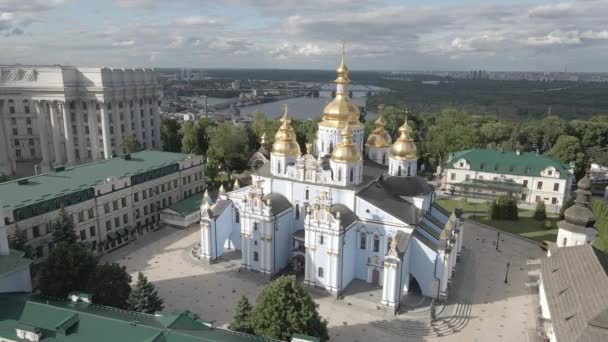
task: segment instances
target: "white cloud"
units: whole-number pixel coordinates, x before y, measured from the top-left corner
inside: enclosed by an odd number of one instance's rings
[[[112,43],[112,46],[117,47],[130,47],[135,45],[135,41],[133,40],[125,40],[123,41],[119,41]]]
[[[187,16],[189,17],[184,17],[176,19],[176,23],[186,25],[215,25],[219,23],[218,20],[210,17],[202,16]]]

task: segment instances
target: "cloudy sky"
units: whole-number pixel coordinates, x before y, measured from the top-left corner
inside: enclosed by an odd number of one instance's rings
[[[209,0],[0,0],[0,63],[45,64],[63,64],[89,66],[203,67],[208,68],[238,67],[243,68],[333,68],[337,63],[340,39],[347,41],[347,58],[351,69],[416,70],[468,70],[472,69],[507,70],[560,71],[567,67],[569,71],[608,71],[608,0],[552,1],[548,0]]]

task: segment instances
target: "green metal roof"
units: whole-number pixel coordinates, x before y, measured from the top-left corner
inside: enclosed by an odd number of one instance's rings
[[[128,177],[151,170],[174,164],[181,160],[188,158],[187,154],[156,151],[143,151],[137,153],[133,153],[130,160],[126,160],[121,157],[98,161],[73,167],[69,167],[62,171],[47,173],[32,177],[15,180],[0,184],[0,208],[13,210],[17,208],[24,207],[42,201],[48,200],[87,189],[104,182],[111,177]],[[27,184],[18,184],[23,182],[27,179]]]
[[[15,329],[20,326],[26,326],[39,329],[42,333],[41,341],[86,342],[119,341],[140,342],[190,342],[213,341],[222,342],[269,341],[273,340],[211,327],[196,319],[188,312],[169,315],[150,315],[80,302],[76,303],[39,297],[27,294],[0,294],[0,337],[5,339],[18,340]]]
[[[455,185],[467,188],[480,188],[487,189],[500,190],[512,192],[524,192],[527,188],[521,184],[513,182],[500,182],[502,181],[487,180],[471,179]]]
[[[183,216],[186,216],[199,210],[203,200],[203,193],[198,193],[178,202],[175,203],[168,208],[180,214]]]
[[[541,171],[552,165],[559,172],[560,178],[564,179],[568,177],[572,168],[569,164],[565,164],[546,156],[528,152],[522,152],[518,155],[515,151],[502,151],[491,149],[471,149],[457,152],[450,156],[448,163],[448,168],[453,169],[455,164],[459,159],[465,159],[471,166],[470,170],[477,171],[525,176],[540,176]]]
[[[9,250],[9,254],[0,256],[0,276],[11,273],[15,271],[21,270],[27,267],[31,264],[32,260],[24,257],[25,253],[20,251],[14,250]]]

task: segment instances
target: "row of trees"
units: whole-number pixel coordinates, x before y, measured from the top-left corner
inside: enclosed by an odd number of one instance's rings
[[[233,330],[263,337],[290,341],[293,334],[303,334],[318,337],[323,341],[329,340],[327,321],[321,318],[317,310],[318,306],[306,291],[301,283],[297,281],[295,276],[283,276],[273,281],[263,289],[257,299],[255,307],[250,304],[247,297],[243,296],[238,302],[235,311],[233,322],[229,327]]]
[[[94,303],[124,309],[148,313],[154,313],[163,309],[163,301],[159,296],[155,288],[142,273],[138,274],[137,282],[134,289],[131,288],[131,277],[126,271],[125,267],[115,263],[98,264],[97,260],[88,249],[80,244],[74,230],[73,222],[66,211],[62,208],[56,221],[53,225],[52,236],[54,247],[48,258],[42,265],[40,281],[40,290],[43,295],[60,298],[66,298],[71,291],[80,291],[90,293]]]

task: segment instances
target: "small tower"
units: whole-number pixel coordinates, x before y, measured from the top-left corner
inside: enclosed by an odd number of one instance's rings
[[[331,155],[330,164],[333,174],[334,184],[342,186],[360,184],[362,180],[362,174],[363,164],[361,152],[358,146],[352,142],[353,136],[350,125],[348,123],[341,132],[342,140],[333,151]]]
[[[389,166],[389,172],[390,176],[407,177],[415,176],[417,172],[417,148],[410,135],[412,128],[407,124],[407,116],[404,123],[399,129],[400,135],[390,149]]]
[[[281,119],[281,125],[275,136],[275,140],[271,152],[271,172],[273,175],[284,176],[287,171],[287,166],[291,164],[295,164],[297,158],[301,156],[301,151],[296,139],[296,135],[290,123],[291,121],[288,116],[287,105],[285,105],[283,117]]]
[[[392,140],[389,134],[385,129],[385,122],[383,118],[383,106],[379,106],[378,111],[378,117],[375,123],[375,128],[369,135],[365,145],[366,147],[366,154],[367,158],[379,164],[385,165],[389,165],[389,154],[392,142]]]
[[[598,233],[594,227],[596,219],[590,208],[591,188],[591,181],[586,174],[577,184],[575,204],[564,211],[564,220],[558,222],[558,226],[557,247],[573,246],[590,243],[597,237]]]

